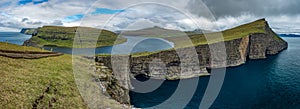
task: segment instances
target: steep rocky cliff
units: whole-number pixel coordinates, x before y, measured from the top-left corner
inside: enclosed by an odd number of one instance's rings
[[[252,33],[242,37],[231,40],[228,40],[224,42],[219,42],[211,44],[204,44],[191,47],[179,48],[175,50],[167,50],[147,55],[136,56],[132,55],[126,56],[97,56],[95,61],[102,63],[110,69],[114,69],[112,73],[116,79],[120,82],[119,87],[126,87],[121,89],[121,93],[112,95],[122,95],[119,99],[130,100],[123,96],[124,89],[126,93],[130,85],[129,77],[133,78],[138,75],[143,75],[157,79],[168,79],[173,80],[178,79],[189,78],[206,75],[210,75],[208,69],[215,68],[230,67],[237,66],[241,65],[245,63],[247,59],[263,59],[270,55],[274,55],[287,48],[288,46],[287,42],[282,39],[276,34],[272,30],[264,19],[258,21],[263,23],[263,32]],[[221,51],[218,46],[225,43],[226,55],[219,54],[212,56],[211,51],[211,47],[215,46],[216,49],[212,50]],[[197,54],[196,59],[194,55],[189,55],[193,53],[193,47]],[[222,64],[222,59],[226,59],[226,64]],[[184,53],[178,56],[177,52]],[[184,59],[185,61],[179,60]]]
[[[192,54],[192,47],[181,48],[174,50],[168,50],[143,56],[129,56],[129,60],[130,74],[128,74],[132,77],[142,74],[151,77],[159,79],[176,79],[189,78],[204,75],[209,75],[207,69],[214,68],[229,67],[238,66],[245,63],[247,59],[263,59],[267,57],[267,55],[274,55],[287,48],[288,44],[274,33],[271,29],[266,21],[263,22],[265,23],[264,28],[265,32],[261,33],[253,33],[243,37],[232,40],[210,44],[198,45],[194,47],[197,53],[198,57],[199,64],[195,61],[193,56],[189,54]],[[214,46],[218,46],[223,43],[225,44],[227,56],[218,55],[214,56],[211,56],[210,47]],[[110,57],[104,56],[99,56],[97,60],[102,62],[112,69]],[[226,66],[213,61],[217,61],[225,57],[226,59]],[[184,54],[182,58],[177,55],[178,51]],[[188,62],[182,62],[180,59],[188,60]],[[159,67],[154,67],[157,69],[149,68],[152,66],[161,66]],[[120,65],[123,67],[124,65],[118,63],[112,65]],[[215,47],[217,52],[218,47]]]

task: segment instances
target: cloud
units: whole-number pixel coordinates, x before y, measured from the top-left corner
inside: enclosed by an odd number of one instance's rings
[[[158,26],[171,29],[189,30],[198,29],[198,27],[194,22],[198,23],[201,29],[214,30],[222,30],[230,28],[262,18],[266,17],[271,26],[275,28],[274,30],[278,32],[292,32],[299,31],[300,20],[299,7],[300,1],[296,0],[291,0],[287,1],[281,0],[269,0],[265,1],[257,0],[225,0],[221,1],[217,0],[203,0],[216,19],[208,19],[204,16],[203,7],[199,3],[200,0],[149,0],[142,1],[138,0],[90,0],[26,0],[14,1],[6,0],[0,0],[0,20],[1,26],[0,31],[15,30],[25,27],[39,27],[45,25],[82,26],[87,26],[100,28],[104,28],[112,30],[127,29],[137,29],[146,28],[152,26]]]
[[[25,22],[29,20],[28,18],[23,18],[21,22]]]
[[[232,16],[234,17],[239,16],[243,14],[252,14],[258,16],[269,17],[267,16],[290,15],[299,14],[300,6],[299,8],[300,1],[298,0],[288,0],[290,1],[282,0],[221,0],[223,1],[217,0],[203,0],[203,1],[212,12],[215,16],[217,18],[228,16]],[[199,4],[199,0],[190,0],[189,5],[186,7],[190,9],[190,10],[197,9],[197,4]],[[196,11],[192,11],[196,14],[200,15],[199,12],[200,10]]]
[[[63,24],[61,20],[54,20],[51,24],[51,25],[55,25],[58,26],[63,25]]]
[[[43,22],[39,21],[29,21],[31,22],[26,22],[26,24],[33,25],[38,25],[45,24]]]

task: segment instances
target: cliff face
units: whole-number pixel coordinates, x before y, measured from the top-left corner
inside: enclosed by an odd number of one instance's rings
[[[208,75],[207,69],[214,68],[229,67],[238,66],[245,63],[247,59],[263,59],[267,57],[267,55],[274,55],[287,48],[288,44],[283,40],[276,35],[269,27],[267,22],[265,28],[266,33],[256,33],[237,39],[224,42],[225,43],[226,51],[227,56],[219,55],[211,56],[210,50],[209,46],[219,46],[222,42],[209,45],[204,45],[194,46],[197,53],[199,63],[195,62],[195,57],[191,56],[192,52],[191,48],[185,48],[177,49],[177,51],[173,50],[164,51],[157,53],[145,56],[133,57],[129,56],[129,61],[130,73],[131,77],[142,74],[158,79],[176,79],[189,78],[204,75]],[[99,56],[97,60],[103,62],[111,68],[111,62],[110,57],[103,57]],[[216,62],[224,59],[222,58],[226,57],[226,65],[222,64],[222,62]],[[182,57],[177,56],[177,52],[183,53]],[[182,62],[179,58],[187,60],[186,62]],[[121,64],[112,64],[115,65],[123,65]],[[124,81],[124,78],[120,79]],[[200,69],[196,69],[200,67]]]
[[[104,63],[98,63],[100,62],[96,63],[97,67],[96,68],[96,74],[100,76],[97,77],[99,81],[98,82],[100,85],[102,89],[103,93],[107,94],[109,96],[120,103],[125,104],[130,104],[129,95],[129,90],[124,87],[120,84],[120,82],[113,73],[112,70],[105,66]]]

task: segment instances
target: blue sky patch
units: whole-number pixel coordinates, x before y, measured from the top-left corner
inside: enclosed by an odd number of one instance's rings
[[[18,4],[21,5],[25,5],[29,3],[38,4],[45,3],[43,2],[48,2],[48,0],[19,0]]]
[[[105,8],[98,8],[93,12],[92,13],[93,15],[104,14],[114,14],[126,11],[124,10],[116,10]]]
[[[75,14],[77,15],[73,15],[65,17],[63,21],[66,22],[71,22],[81,20],[84,16],[84,14]]]

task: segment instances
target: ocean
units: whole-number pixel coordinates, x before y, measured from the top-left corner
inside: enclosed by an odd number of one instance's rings
[[[19,45],[23,45],[24,41],[25,41],[31,38],[31,35],[27,35],[17,32],[0,32],[0,42],[6,42]]]

